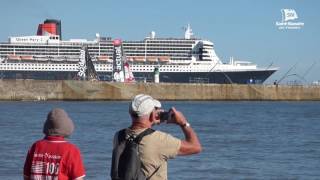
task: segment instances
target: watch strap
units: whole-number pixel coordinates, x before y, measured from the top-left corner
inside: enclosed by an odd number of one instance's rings
[[[184,128],[186,127],[190,127],[190,123],[187,122],[182,125],[180,126]]]

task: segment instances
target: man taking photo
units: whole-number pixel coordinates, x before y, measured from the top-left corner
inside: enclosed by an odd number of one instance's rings
[[[153,125],[160,124],[162,118],[160,118],[161,114],[164,114],[161,108],[161,103],[157,100],[148,95],[140,94],[135,96],[129,106],[129,112],[132,122],[130,127],[117,132],[114,137],[113,148],[113,152],[111,172],[111,178],[114,180],[140,179],[161,180],[167,180],[167,160],[174,158],[178,155],[189,155],[201,152],[202,148],[198,138],[196,134],[182,113],[173,107],[167,114],[167,123],[179,125],[186,139],[181,140],[167,133],[150,129]]]

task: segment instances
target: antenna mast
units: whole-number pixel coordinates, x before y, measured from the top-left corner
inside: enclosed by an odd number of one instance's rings
[[[185,29],[185,39],[192,39],[190,38],[194,35],[193,34],[192,30],[189,23]]]

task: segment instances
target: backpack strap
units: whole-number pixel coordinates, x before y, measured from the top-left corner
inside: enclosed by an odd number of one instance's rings
[[[145,130],[135,137],[134,140],[137,144],[139,144],[144,136],[148,135],[154,132],[156,130],[154,130],[150,128],[149,128]],[[125,129],[120,130],[118,134],[118,142],[121,143],[121,142],[126,140],[126,137],[128,129],[125,128]]]
[[[119,131],[118,134],[118,142],[119,144],[126,139],[126,129],[123,129]]]
[[[148,135],[156,131],[150,128],[149,128],[147,129],[138,135],[134,140],[137,144],[139,144],[144,136]]]
[[[150,175],[150,176],[146,178],[146,180],[150,180],[153,175],[160,169],[161,165]]]

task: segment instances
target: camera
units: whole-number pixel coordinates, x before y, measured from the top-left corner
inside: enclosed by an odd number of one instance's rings
[[[170,122],[172,118],[173,114],[171,110],[171,109],[168,111],[159,112],[160,121],[161,123],[164,122]]]

